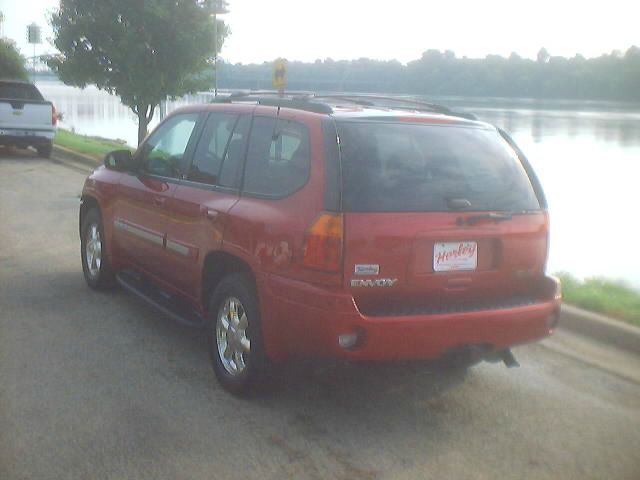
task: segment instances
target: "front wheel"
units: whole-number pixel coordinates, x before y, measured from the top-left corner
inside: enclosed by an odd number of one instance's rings
[[[269,363],[264,350],[256,291],[252,280],[247,274],[232,274],[221,280],[210,300],[208,314],[208,337],[210,356],[214,371],[219,382],[229,392],[236,395],[245,395],[254,393],[265,386],[266,375]]]
[[[96,208],[92,208],[89,212],[87,212],[83,221],[81,231],[81,257],[84,276],[87,283],[92,289],[105,289],[113,286],[114,280],[114,275],[107,258],[106,253],[106,246],[104,232],[100,213]]]

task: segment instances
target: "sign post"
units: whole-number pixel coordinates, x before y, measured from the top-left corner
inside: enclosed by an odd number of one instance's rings
[[[286,85],[287,79],[287,59],[280,58],[275,60],[273,66],[272,84],[275,89],[277,89],[280,96],[284,96],[284,89]]]

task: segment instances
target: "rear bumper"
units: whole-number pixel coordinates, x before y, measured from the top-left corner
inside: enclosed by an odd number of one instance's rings
[[[52,142],[55,135],[55,129],[47,130],[12,129],[0,128],[0,145],[6,145],[10,146],[15,145],[35,146],[44,145]]]
[[[557,280],[548,278],[552,293],[538,302],[528,305],[501,309],[426,315],[388,316],[366,316],[359,311],[352,297],[344,292],[314,287],[302,282],[272,276],[265,282],[262,294],[263,311],[270,312],[264,326],[268,353],[274,357],[279,358],[294,354],[327,356],[360,360],[394,360],[435,358],[452,349],[470,345],[483,345],[496,350],[500,350],[541,339],[551,334],[556,323],[561,301]],[[356,332],[361,333],[361,338],[354,348],[346,349],[338,345],[338,336]]]

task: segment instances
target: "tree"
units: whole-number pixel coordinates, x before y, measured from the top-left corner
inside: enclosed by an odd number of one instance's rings
[[[0,38],[0,76],[4,79],[28,80],[28,73],[25,67],[25,59],[20,54],[14,44],[14,43],[9,40]]]
[[[397,61],[385,61],[366,59],[336,61],[328,59],[307,63],[292,61],[289,65],[289,85],[292,90],[333,91],[418,94],[431,96],[444,95],[519,97],[532,98],[601,99],[640,101],[640,47],[632,46],[623,54],[605,54],[591,59],[578,54],[570,58],[551,56],[546,49],[541,49],[536,59],[524,58],[513,52],[508,58],[496,55],[487,55],[484,59],[460,57],[449,51],[427,50],[419,58],[404,65]],[[220,79],[224,88],[249,89],[271,89],[271,63],[259,64],[226,64]]]
[[[54,33],[54,43],[60,54],[47,62],[64,83],[84,88],[90,83],[117,96],[138,116],[138,142],[143,141],[157,105],[168,96],[174,98],[209,87],[212,81],[204,74],[214,54],[214,23],[203,2],[198,0],[60,0],[60,8],[50,17]],[[218,48],[222,45],[229,29],[218,19]]]
[[[545,63],[549,61],[550,57],[550,55],[546,48],[542,47],[538,52],[537,55],[537,61],[540,63]]]

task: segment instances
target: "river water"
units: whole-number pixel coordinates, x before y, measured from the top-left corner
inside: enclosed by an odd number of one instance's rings
[[[551,242],[548,271],[567,271],[579,277],[601,276],[623,279],[640,287],[640,105],[609,102],[545,101],[497,99],[440,98],[436,101],[449,106],[475,113],[479,118],[501,127],[509,132],[527,155],[540,178],[547,196],[552,223]],[[82,90],[51,82],[42,82],[37,85],[64,116],[60,126],[80,133],[124,140],[131,145],[136,145],[137,129],[135,116],[115,98],[92,87]],[[212,98],[207,93],[188,97],[167,103],[168,112],[182,105],[205,102]],[[157,114],[152,126],[159,120]]]

